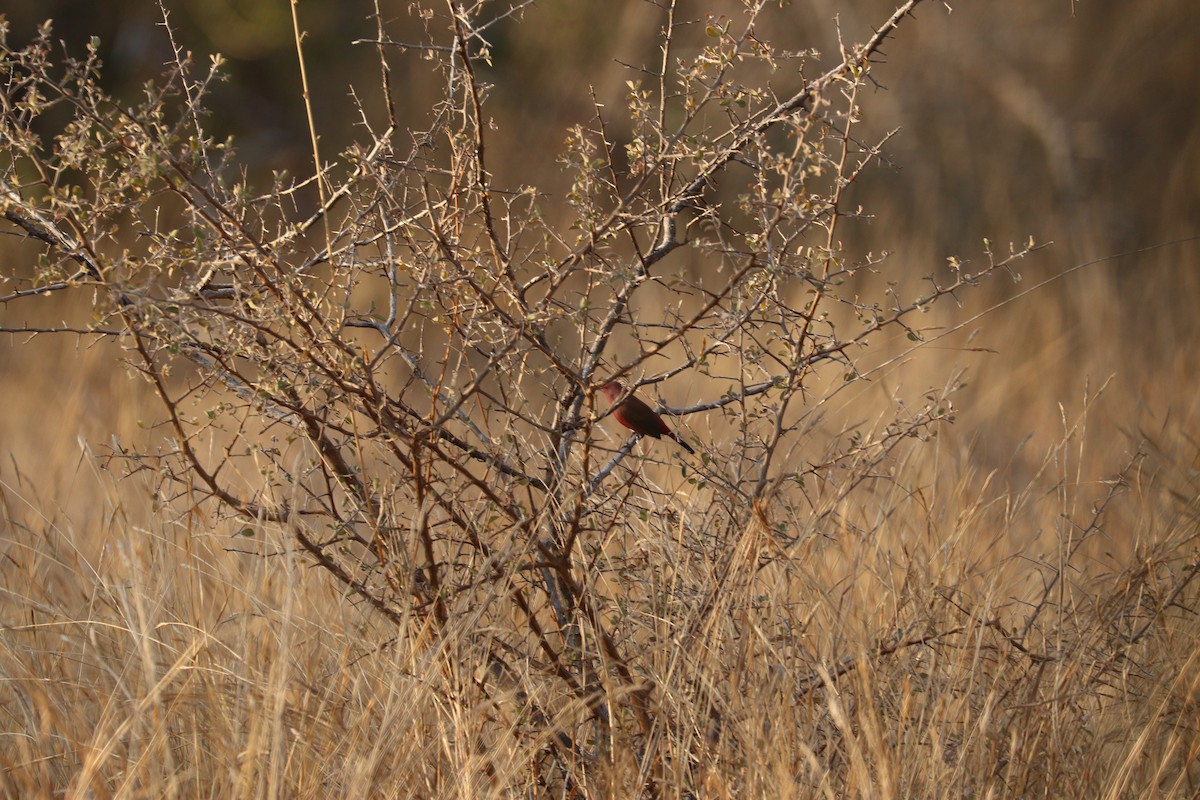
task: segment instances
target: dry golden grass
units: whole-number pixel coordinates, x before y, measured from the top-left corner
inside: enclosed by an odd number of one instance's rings
[[[1035,473],[1019,484],[977,470],[955,427],[909,449],[892,470],[922,477],[909,483],[881,482],[868,503],[846,509],[841,530],[815,532],[793,519],[798,534],[786,550],[759,526],[716,548],[672,536],[672,522],[652,519],[619,547],[644,552],[646,571],[616,576],[597,571],[598,595],[657,597],[656,618],[641,620],[649,674],[691,740],[664,741],[663,796],[744,797],[1189,797],[1198,787],[1200,639],[1190,578],[1198,552],[1193,402],[1182,396],[1175,417],[1149,434],[1140,459],[1129,436],[1085,422],[1103,398],[1066,412],[1059,440],[1024,444],[1042,457]],[[577,725],[581,709],[543,697],[558,721],[528,719],[531,698],[493,694],[485,703],[449,638],[429,651],[418,629],[398,633],[340,595],[286,548],[286,535],[265,525],[259,535],[278,556],[243,555],[233,530],[181,508],[154,510],[148,485],[97,469],[93,452],[81,450],[78,431],[135,430],[145,398],[137,381],[112,378],[111,354],[61,352],[8,361],[6,384],[28,387],[12,397],[5,438],[15,446],[3,472],[5,586],[0,656],[6,711],[3,786],[6,797],[153,796],[420,797],[557,796],[563,790],[534,784],[548,755],[535,731]],[[615,751],[606,765],[568,764],[594,793],[636,784],[637,753]],[[1038,601],[1046,604],[1026,651],[1009,643]],[[83,410],[77,393],[117,385],[120,402]],[[1023,423],[1018,409],[975,409],[1004,430]],[[926,621],[881,644],[873,634],[908,617]],[[74,399],[52,390],[63,374],[80,383]],[[1021,320],[998,317],[991,324],[1018,337]],[[1126,404],[1106,412],[1138,421],[1139,410]],[[1046,384],[1047,394],[1078,395],[1077,388]],[[687,493],[675,495],[678,514],[692,511]],[[726,564],[709,557],[726,547],[735,554]]]
[[[995,158],[972,172],[986,209],[966,224],[1023,233],[1048,216],[1060,245],[1023,264],[1024,284],[988,286],[934,317],[946,328],[998,307],[961,331],[850,387],[813,385],[812,447],[794,458],[815,460],[853,422],[870,431],[892,417],[897,400],[946,384],[963,368],[969,385],[954,395],[957,422],[895,449],[871,476],[850,468],[814,476],[804,508],[768,497],[746,527],[730,528],[730,499],[649,463],[663,452],[643,441],[632,497],[647,509],[639,524],[611,529],[592,547],[589,594],[621,627],[645,685],[652,685],[658,758],[647,761],[629,736],[601,743],[586,708],[533,667],[522,676],[490,671],[471,646],[494,609],[462,605],[436,637],[416,614],[391,624],[345,594],[296,552],[288,531],[268,522],[249,530],[183,498],[161,503],[158,481],[108,468],[107,447],[161,441],[161,408],[144,381],[121,364],[118,346],[65,337],[6,338],[1,363],[0,471],[0,794],[6,797],[396,797],[628,797],[652,784],[662,797],[745,798],[1185,798],[1200,795],[1200,583],[1200,451],[1194,338],[1196,242],[1077,272],[1007,306],[1003,299],[1092,255],[1122,249],[1099,212],[1066,220],[1053,194],[1001,211],[1012,159]],[[905,219],[911,238],[871,229],[848,247],[901,247],[904,264],[939,263],[949,236],[926,236],[919,220],[950,204],[943,173],[918,172],[907,184],[923,201],[871,199],[882,220]],[[1131,238],[1164,241],[1185,234],[1196,191],[1174,172],[1158,200],[1181,211]],[[723,421],[696,415],[682,429],[719,451],[733,445]],[[571,748],[549,746],[562,734],[601,757],[568,758]],[[937,166],[950,173],[988,148],[981,146]],[[1195,164],[1200,150],[1193,130],[1178,160]],[[1026,84],[999,70],[992,91]]]

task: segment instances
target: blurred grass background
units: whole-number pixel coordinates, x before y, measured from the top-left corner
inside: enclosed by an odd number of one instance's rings
[[[933,470],[977,512],[1000,486],[1023,487],[1055,457],[1052,474],[1103,495],[1104,483],[1144,441],[1150,456],[1138,494],[1193,492],[1196,454],[1200,242],[1154,246],[1200,234],[1200,6],[1192,0],[1125,3],[1109,0],[1015,0],[1003,3],[961,2],[923,7],[884,50],[859,136],[866,142],[898,127],[883,163],[862,176],[852,194],[872,219],[841,228],[848,253],[892,252],[876,280],[918,281],[953,256],[981,262],[984,237],[999,251],[1030,236],[1055,245],[1019,265],[1021,281],[994,280],[937,320],[955,325],[1074,265],[1104,259],[991,312],[863,390],[864,408],[902,382],[909,391],[943,384],[952,369],[966,368],[969,387],[957,396],[958,422],[941,433],[935,457],[913,469]],[[349,665],[350,655],[330,632],[358,631],[375,624],[344,603],[293,583],[295,564],[236,557],[225,542],[187,535],[156,516],[147,487],[117,482],[96,465],[93,454],[114,442],[144,442],[159,412],[148,386],[121,365],[118,345],[66,336],[0,339],[5,540],[11,563],[36,564],[28,574],[6,569],[9,599],[88,609],[109,604],[131,625],[130,649],[111,643],[114,658],[151,685],[162,677],[149,641],[195,619],[224,619],[222,635],[247,645],[243,653],[212,655],[211,674],[173,702],[194,705],[220,738],[261,743],[283,735],[284,711],[261,715],[262,731],[220,729],[270,691],[239,694],[237,686],[275,687],[285,699],[296,688],[280,653]],[[494,30],[491,111],[497,122],[492,163],[500,183],[563,187],[555,159],[569,126],[592,117],[591,91],[606,108],[619,136],[628,65],[655,59],[658,11],[645,2],[538,3]],[[274,170],[306,174],[311,157],[286,4],[192,0],[169,6],[181,48],[227,55],[230,75],[212,103],[214,133],[234,136],[244,161],[266,181]],[[76,54],[90,35],[99,35],[111,90],[131,97],[172,57],[155,7],[132,1],[98,4],[9,2],[4,12],[13,42],[22,43],[45,17]],[[371,110],[377,69],[372,47],[349,42],[375,36],[365,4],[300,4],[317,122],[327,157],[360,136],[350,83]],[[821,51],[823,64],[837,61],[838,25],[847,44],[860,40],[894,8],[889,2],[812,0],[772,11],[772,40]],[[366,786],[374,763],[368,735],[432,699],[392,695],[345,711],[336,723],[312,709],[342,754],[359,752]],[[415,56],[392,78],[400,113],[419,129],[438,90]],[[999,536],[1037,536],[1033,530],[1014,532],[981,513],[978,531],[958,520],[953,546],[985,551]],[[1133,509],[1109,529],[1113,551],[1130,551],[1144,532],[1174,524]],[[93,695],[45,712],[60,725],[93,726],[112,699]],[[76,318],[81,308],[26,303],[0,310],[9,325]],[[421,37],[404,0],[381,4],[396,22],[393,38]],[[18,272],[39,249],[5,236],[0,254]],[[732,13],[734,3],[683,3],[693,15]],[[99,597],[88,586],[91,577],[120,590]],[[1067,435],[1086,407],[1086,433]],[[24,550],[56,553],[50,561],[26,559]],[[225,606],[255,609],[221,618]],[[326,759],[316,738],[307,756]],[[349,669],[340,680],[366,680]],[[80,669],[79,687],[94,685]],[[6,669],[23,656],[7,653]]]
[[[945,321],[953,325],[1072,265],[1196,235],[1200,215],[1200,49],[1200,6],[1187,0],[1150,3],[1012,1],[921,6],[872,73],[879,89],[862,100],[867,113],[858,134],[868,142],[897,127],[884,162],[860,178],[852,196],[872,218],[840,229],[848,254],[889,251],[880,279],[916,282],[955,256],[981,263],[984,237],[999,251],[1030,236],[1055,245],[1020,266],[1021,283],[996,282],[963,298],[965,306]],[[1059,403],[1077,410],[1087,388],[1114,379],[1094,423],[1131,433],[1175,418],[1194,419],[1191,378],[1198,370],[1200,243],[1192,241],[1097,263],[989,314],[968,329],[972,353],[944,349],[904,371],[906,384],[941,385],[948,362],[970,369],[955,436],[988,468],[1008,464],[1027,435],[1031,459],[1061,433]],[[560,151],[568,126],[591,118],[591,90],[608,111],[620,140],[627,65],[655,59],[658,13],[649,3],[539,3],[493,30],[490,110],[497,122],[492,164],[499,182],[561,188],[564,181],[551,154]],[[213,97],[212,131],[234,137],[243,161],[266,182],[276,169],[302,175],[312,162],[286,7],[223,0],[170,5],[179,46],[201,58],[218,51],[229,59],[228,77]],[[96,442],[136,432],[144,387],[114,366],[109,344],[5,338],[0,356],[9,408],[4,435],[11,457],[45,482],[73,472],[79,439]],[[153,5],[130,1],[83,8],[71,3],[10,2],[4,14],[18,43],[46,18],[75,53],[92,34],[100,37],[110,89],[130,98],[170,60],[170,46]],[[372,46],[350,42],[374,37],[368,7],[301,5],[317,124],[327,158],[362,134],[349,86],[373,109],[377,69]],[[768,15],[775,40],[821,51],[826,64],[838,54],[838,26],[846,43],[860,39],[893,8],[888,2],[795,2]],[[414,56],[392,78],[400,115],[418,129],[438,88]],[[404,2],[390,4],[393,39],[417,41],[421,35]],[[6,258],[18,265],[37,250],[9,239],[0,243]],[[717,3],[684,3],[685,16],[734,12]],[[1105,436],[1104,447],[1129,447],[1123,436]],[[46,318],[69,316],[51,307]]]

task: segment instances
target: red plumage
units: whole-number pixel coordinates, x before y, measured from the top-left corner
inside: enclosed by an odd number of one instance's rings
[[[674,440],[690,453],[695,454],[694,449],[681,439],[670,429],[661,416],[639,398],[631,394],[614,410],[613,415],[621,425],[640,434],[654,438],[666,436]],[[626,387],[617,381],[610,381],[600,388],[610,403],[616,402],[626,391]]]

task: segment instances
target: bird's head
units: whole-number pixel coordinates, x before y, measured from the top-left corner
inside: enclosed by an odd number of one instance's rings
[[[625,386],[618,381],[609,381],[600,387],[607,400],[611,403],[617,400],[625,391]]]

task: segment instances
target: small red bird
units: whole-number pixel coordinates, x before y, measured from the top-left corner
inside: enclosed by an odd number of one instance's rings
[[[636,396],[630,395],[614,410],[613,415],[621,425],[640,434],[657,439],[664,435],[674,440],[690,453],[695,454],[694,449],[674,433],[663,420],[661,416]],[[610,404],[618,400],[626,391],[626,387],[618,381],[611,381],[600,387]]]

